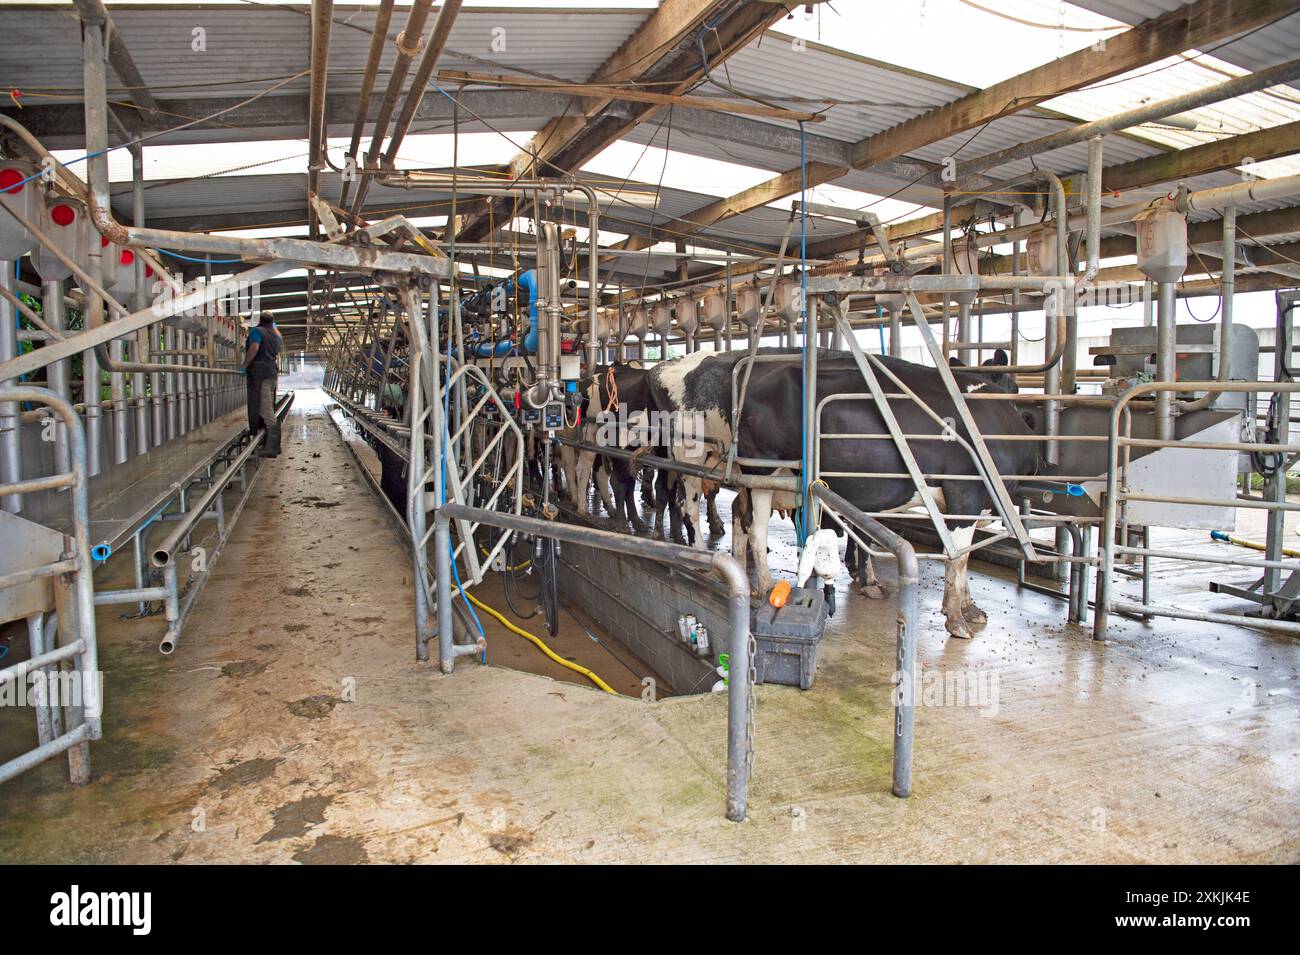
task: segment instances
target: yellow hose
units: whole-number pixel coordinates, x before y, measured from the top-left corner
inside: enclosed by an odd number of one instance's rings
[[[586,677],[602,690],[612,695],[620,695],[591,670],[564,659],[556,654],[544,641],[507,620],[502,614],[482,602],[464,590],[460,591],[475,607],[488,613],[510,631],[532,642],[549,658],[560,665]]]
[[[506,571],[517,572],[526,569],[530,566],[531,561],[527,560],[522,563],[513,567],[506,567]],[[480,550],[485,557],[490,555],[490,553],[487,548],[480,546]]]

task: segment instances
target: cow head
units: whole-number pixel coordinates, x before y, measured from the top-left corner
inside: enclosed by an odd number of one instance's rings
[[[989,384],[992,389],[1008,393],[1018,393],[1019,389],[1015,376],[1002,372],[990,376]],[[992,357],[982,363],[982,367],[1010,366],[1008,353],[1002,349],[997,349]]]
[[[980,374],[982,389],[1007,393],[1019,393],[1018,384],[1014,376],[1006,373],[994,373],[989,375]],[[1009,366],[1009,357],[1006,351],[1000,348],[995,351],[993,356],[982,363],[981,367]],[[955,356],[950,356],[948,360],[949,365],[955,369],[968,369],[965,363]]]

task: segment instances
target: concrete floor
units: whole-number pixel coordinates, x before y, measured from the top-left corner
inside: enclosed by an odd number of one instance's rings
[[[363,485],[345,445],[322,412],[300,399],[286,428],[286,455],[268,464],[176,654],[158,655],[159,618],[120,620],[120,608],[100,611],[101,656],[106,673],[105,739],[92,746],[93,783],[74,790],[58,760],[0,787],[0,861],[13,862],[469,862],[1300,862],[1300,643],[1247,629],[1161,620],[1147,626],[1118,620],[1105,643],[1064,622],[1062,605],[982,573],[971,584],[991,623],[971,642],[947,640],[938,611],[941,569],[927,566],[920,654],[923,675],[977,691],[966,706],[931,692],[918,710],[914,796],[904,801],[889,795],[893,605],[840,593],[844,608],[829,624],[814,689],[758,687],[751,819],[739,826],[723,820],[725,701],[721,696],[679,697],[652,704],[602,693],[586,684],[462,661],[452,677],[414,661],[409,566],[396,536]],[[0,759],[12,754],[33,730],[8,713],[0,724]],[[1184,574],[1176,585],[1193,592],[1205,584]]]

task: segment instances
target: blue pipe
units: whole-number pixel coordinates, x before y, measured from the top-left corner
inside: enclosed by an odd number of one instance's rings
[[[523,347],[526,353],[535,354],[537,350],[538,335],[537,290],[537,277],[534,268],[519,273],[507,280],[506,286],[509,291],[512,285],[516,289],[522,289],[528,293],[529,323],[529,330],[524,340]],[[514,346],[509,338],[493,344],[486,342],[481,342],[469,348],[475,357],[503,357],[511,352]]]
[[[530,354],[536,354],[538,341],[537,280],[536,270],[528,269],[514,278],[517,287],[523,289],[528,292],[529,300],[529,331],[524,340],[524,351]]]

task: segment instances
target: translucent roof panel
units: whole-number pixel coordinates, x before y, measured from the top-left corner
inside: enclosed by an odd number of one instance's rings
[[[1249,72],[1215,57],[1194,52],[1155,63],[1103,83],[1050,100],[1044,106],[1084,120],[1094,120],[1212,86]],[[1130,129],[1130,133],[1148,141],[1173,148],[1185,148],[1300,120],[1300,93],[1288,86],[1278,86],[1227,100]],[[1264,178],[1300,173],[1300,159],[1291,157],[1251,166],[1251,173]]]
[[[773,175],[773,171],[692,155],[674,150],[620,141],[612,144],[582,167],[582,172],[606,176],[616,183],[623,178],[722,197],[746,189],[765,181]]]
[[[167,145],[147,147],[144,152],[144,177],[146,181],[178,181],[219,177],[297,173],[305,174],[308,169],[308,148],[305,140],[265,140],[232,143]],[[469,133],[460,135],[458,145],[450,134],[412,135],[405,138],[396,160],[397,169],[450,167],[454,148],[460,166],[507,164],[518,150],[517,143],[526,143],[534,131],[508,131],[505,137],[497,133]],[[131,155],[122,147],[109,154],[110,182],[131,182]],[[84,179],[85,173],[80,150],[55,150],[54,155]],[[350,139],[329,139],[330,160],[341,167]],[[360,146],[364,150],[369,143],[364,138]]]
[[[879,6],[863,3],[818,4],[810,14],[801,8],[775,28],[788,35],[982,89],[1128,29],[1123,23],[1068,3],[1040,0],[899,0],[891,4],[887,21],[882,21]]]

